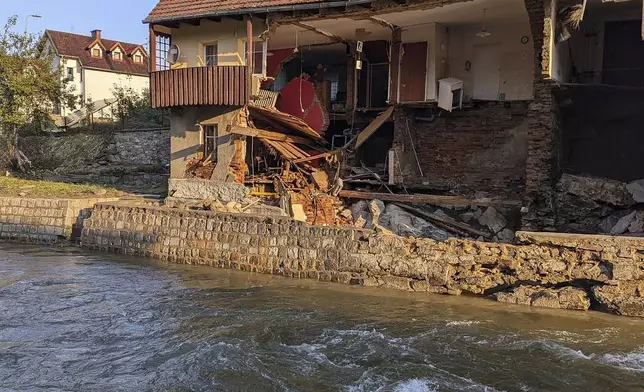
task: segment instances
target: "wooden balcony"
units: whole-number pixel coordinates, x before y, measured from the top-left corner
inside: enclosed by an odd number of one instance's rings
[[[234,106],[247,104],[250,93],[248,83],[248,74],[246,66],[217,66],[213,67],[195,67],[153,72],[150,75],[150,88],[152,108],[164,108],[180,106],[219,105],[229,105]]]

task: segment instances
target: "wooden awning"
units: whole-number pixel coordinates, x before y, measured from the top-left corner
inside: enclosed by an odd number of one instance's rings
[[[285,158],[289,160],[294,160],[299,159],[306,158],[310,156],[307,152],[302,150],[298,147],[292,143],[285,141],[270,140],[265,138],[259,137],[258,139],[265,145],[273,148],[281,155]]]
[[[289,130],[306,136],[322,144],[326,144],[326,140],[301,119],[286,113],[281,112],[275,109],[270,109],[258,107],[253,105],[248,106],[250,116],[258,120],[265,122],[277,130],[284,132]]]

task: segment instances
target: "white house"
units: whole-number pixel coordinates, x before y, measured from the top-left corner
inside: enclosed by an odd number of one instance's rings
[[[138,92],[149,87],[148,55],[144,48],[138,44],[115,41],[102,38],[100,30],[93,30],[89,36],[51,30],[45,30],[45,51],[53,50],[53,69],[63,69],[63,77],[69,80],[74,88],[74,94],[78,95],[78,101],[84,104],[89,101],[96,102],[113,99],[113,90],[115,86],[130,87]],[[64,117],[70,114],[71,110],[63,106],[55,108],[55,113]],[[109,107],[94,115],[97,117],[108,117],[113,116]]]

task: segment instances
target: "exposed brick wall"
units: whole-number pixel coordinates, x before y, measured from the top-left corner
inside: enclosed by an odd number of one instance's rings
[[[424,116],[422,111],[408,108],[397,108],[394,119],[395,123],[394,147],[397,152],[405,184],[420,184],[424,182],[439,185],[443,184],[460,194],[473,194],[477,192],[483,192],[496,197],[512,197],[519,200],[522,195],[525,171],[528,103],[523,102],[510,103],[483,103],[477,108],[470,108],[449,113],[442,113],[431,122],[415,118]],[[417,152],[423,174],[421,177],[411,144],[410,134]],[[398,169],[395,174],[399,177]]]
[[[525,0],[526,9],[530,19],[535,55],[535,67],[534,98],[528,113],[529,130],[528,135],[528,150],[525,176],[526,180],[524,205],[526,209],[523,216],[522,227],[526,230],[552,230],[556,217],[554,198],[554,188],[556,181],[557,129],[554,112],[552,89],[553,84],[549,74],[551,31],[551,22],[552,0]]]
[[[218,213],[207,211],[185,211],[167,208],[118,204],[97,204],[90,218],[85,220],[81,242],[82,246],[90,249],[151,257],[179,263],[205,265],[293,277],[448,294],[468,293],[486,295],[513,287],[526,287],[542,291],[537,297],[546,294],[556,296],[549,286],[566,287],[585,282],[584,289],[569,287],[586,299],[590,292],[601,291],[607,307],[618,313],[644,316],[644,299],[640,291],[630,289],[644,283],[644,239],[640,238],[523,233],[517,233],[520,245],[513,245],[462,240],[437,241],[378,234],[373,231],[349,228],[311,226],[287,218]],[[551,307],[568,307],[555,300]]]

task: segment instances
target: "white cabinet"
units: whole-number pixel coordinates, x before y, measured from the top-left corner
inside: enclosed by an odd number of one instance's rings
[[[445,78],[439,80],[439,87],[438,106],[443,109],[451,112],[454,109],[458,109],[462,108],[463,94],[463,81],[455,78]]]

